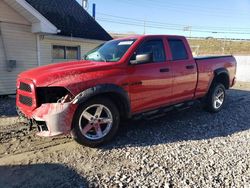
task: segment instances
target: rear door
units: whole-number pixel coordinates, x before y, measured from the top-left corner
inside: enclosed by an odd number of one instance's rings
[[[171,63],[173,74],[173,103],[177,103],[182,102],[193,99],[196,87],[197,79],[197,70],[196,63],[189,51],[189,54],[187,50],[188,49],[189,49],[187,42],[184,42],[184,39],[176,37],[170,37],[167,39],[172,58]]]
[[[141,64],[129,65],[129,87],[131,102],[132,112],[140,112],[156,108],[165,104],[169,103],[172,93],[172,79],[171,64],[167,60],[165,51],[166,47],[163,38],[155,38],[153,39],[149,39],[143,42],[137,49],[131,59],[132,61],[135,55],[152,53],[153,57],[152,62]]]

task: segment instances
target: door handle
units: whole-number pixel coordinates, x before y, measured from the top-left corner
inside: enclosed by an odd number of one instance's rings
[[[160,69],[160,72],[169,72],[170,71],[169,68],[164,68]]]
[[[194,65],[188,65],[187,64],[186,69],[194,69]]]

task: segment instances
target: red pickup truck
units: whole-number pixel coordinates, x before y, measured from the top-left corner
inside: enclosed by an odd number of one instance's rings
[[[236,62],[234,56],[228,56],[193,58],[189,45],[185,37],[179,36],[157,35],[144,35],[112,40],[104,43],[91,51],[84,56],[84,60],[73,62],[54,64],[37,68],[21,73],[17,80],[17,107],[19,113],[29,119],[38,126],[38,136],[53,136],[71,133],[74,139],[81,144],[94,147],[109,141],[116,134],[121,120],[140,115],[148,115],[191,104],[190,102],[196,100],[202,100],[206,109],[212,112],[220,111],[225,101],[225,91],[235,84]]]

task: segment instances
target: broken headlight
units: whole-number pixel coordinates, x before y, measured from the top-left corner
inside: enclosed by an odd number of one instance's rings
[[[50,103],[61,103],[68,102],[72,100],[72,95],[70,93],[66,88],[62,87],[38,87],[37,89],[36,87],[37,101],[37,105],[40,106],[41,104]]]

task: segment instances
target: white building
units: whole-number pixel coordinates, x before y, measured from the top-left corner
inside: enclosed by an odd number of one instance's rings
[[[74,0],[0,0],[0,95],[14,94],[16,90],[16,78],[19,73],[28,69],[61,61],[65,61],[81,59],[85,53],[103,42],[111,39],[110,35]]]

